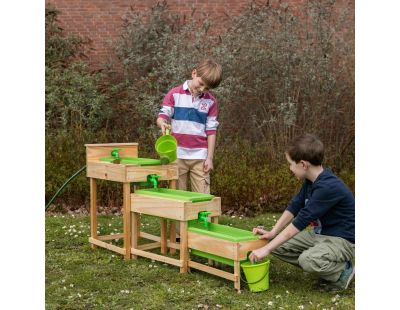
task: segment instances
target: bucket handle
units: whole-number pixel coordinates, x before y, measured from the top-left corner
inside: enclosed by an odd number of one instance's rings
[[[264,279],[267,275],[268,273],[268,269],[267,271],[259,280],[252,282],[247,282],[244,278],[243,280],[242,274],[240,275],[241,281],[245,282],[247,284],[254,284],[258,283]]]

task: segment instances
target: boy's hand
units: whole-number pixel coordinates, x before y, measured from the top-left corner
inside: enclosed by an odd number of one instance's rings
[[[253,263],[260,261],[264,258],[270,254],[270,251],[265,247],[263,247],[256,250],[252,251],[249,257],[249,258],[252,264]]]
[[[206,173],[210,171],[211,170],[213,170],[213,160],[209,158],[207,158],[204,163],[203,167],[203,171]]]
[[[267,231],[263,229],[256,227],[254,227],[252,232],[256,235],[257,234],[262,235],[258,238],[262,239],[266,239],[269,240],[274,238],[276,237],[276,233],[272,231]]]
[[[171,130],[171,125],[165,122],[162,122],[161,125],[162,134],[164,135],[166,134],[166,130],[168,129]]]

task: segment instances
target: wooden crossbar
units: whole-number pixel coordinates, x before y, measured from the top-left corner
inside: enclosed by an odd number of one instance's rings
[[[125,236],[124,235],[123,233],[118,233],[120,234],[107,235],[97,236],[97,239],[100,240],[104,241],[117,239],[121,239]]]
[[[234,274],[227,272],[211,267],[205,265],[189,260],[189,264],[188,262],[189,267],[191,267],[208,273],[224,278],[228,280],[235,281],[236,277]]]
[[[142,250],[131,248],[131,253],[135,255],[142,256],[148,258],[166,263],[180,267],[184,266],[183,265],[183,262],[180,260],[175,259],[161,255],[155,254],[156,253],[147,252]]]
[[[118,253],[124,255],[125,255],[125,249],[111,244],[105,242],[91,237],[89,237],[89,242],[96,245],[107,249]]]

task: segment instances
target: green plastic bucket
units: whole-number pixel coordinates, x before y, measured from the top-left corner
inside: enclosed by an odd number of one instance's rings
[[[176,160],[177,158],[177,140],[171,135],[170,134],[170,130],[166,129],[166,134],[159,138],[157,140],[155,144],[155,148],[160,157],[162,165],[163,164],[167,164]]]
[[[269,271],[270,259],[257,263],[253,264],[248,260],[240,264],[244,272],[246,278],[246,282],[248,285],[251,292],[259,292],[267,290],[269,287]]]

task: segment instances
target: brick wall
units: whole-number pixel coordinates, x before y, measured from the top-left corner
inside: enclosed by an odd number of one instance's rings
[[[91,50],[88,54],[90,62],[93,68],[100,67],[103,62],[110,57],[113,57],[112,43],[120,34],[123,16],[132,8],[138,11],[144,11],[148,10],[156,4],[160,0],[51,0],[46,3],[52,4],[61,11],[59,18],[61,27],[68,33],[74,33],[92,40]],[[250,2],[249,0],[168,0],[167,3],[171,11],[180,15],[190,16],[194,8],[198,12],[207,13],[213,20],[214,24],[219,24],[221,31],[226,27],[227,15],[232,16],[239,15]],[[270,0],[271,5],[279,5],[282,3],[288,3],[292,12],[297,14],[308,0]],[[348,5],[348,1],[341,0],[342,5]],[[253,1],[257,3],[264,3],[267,1]]]

